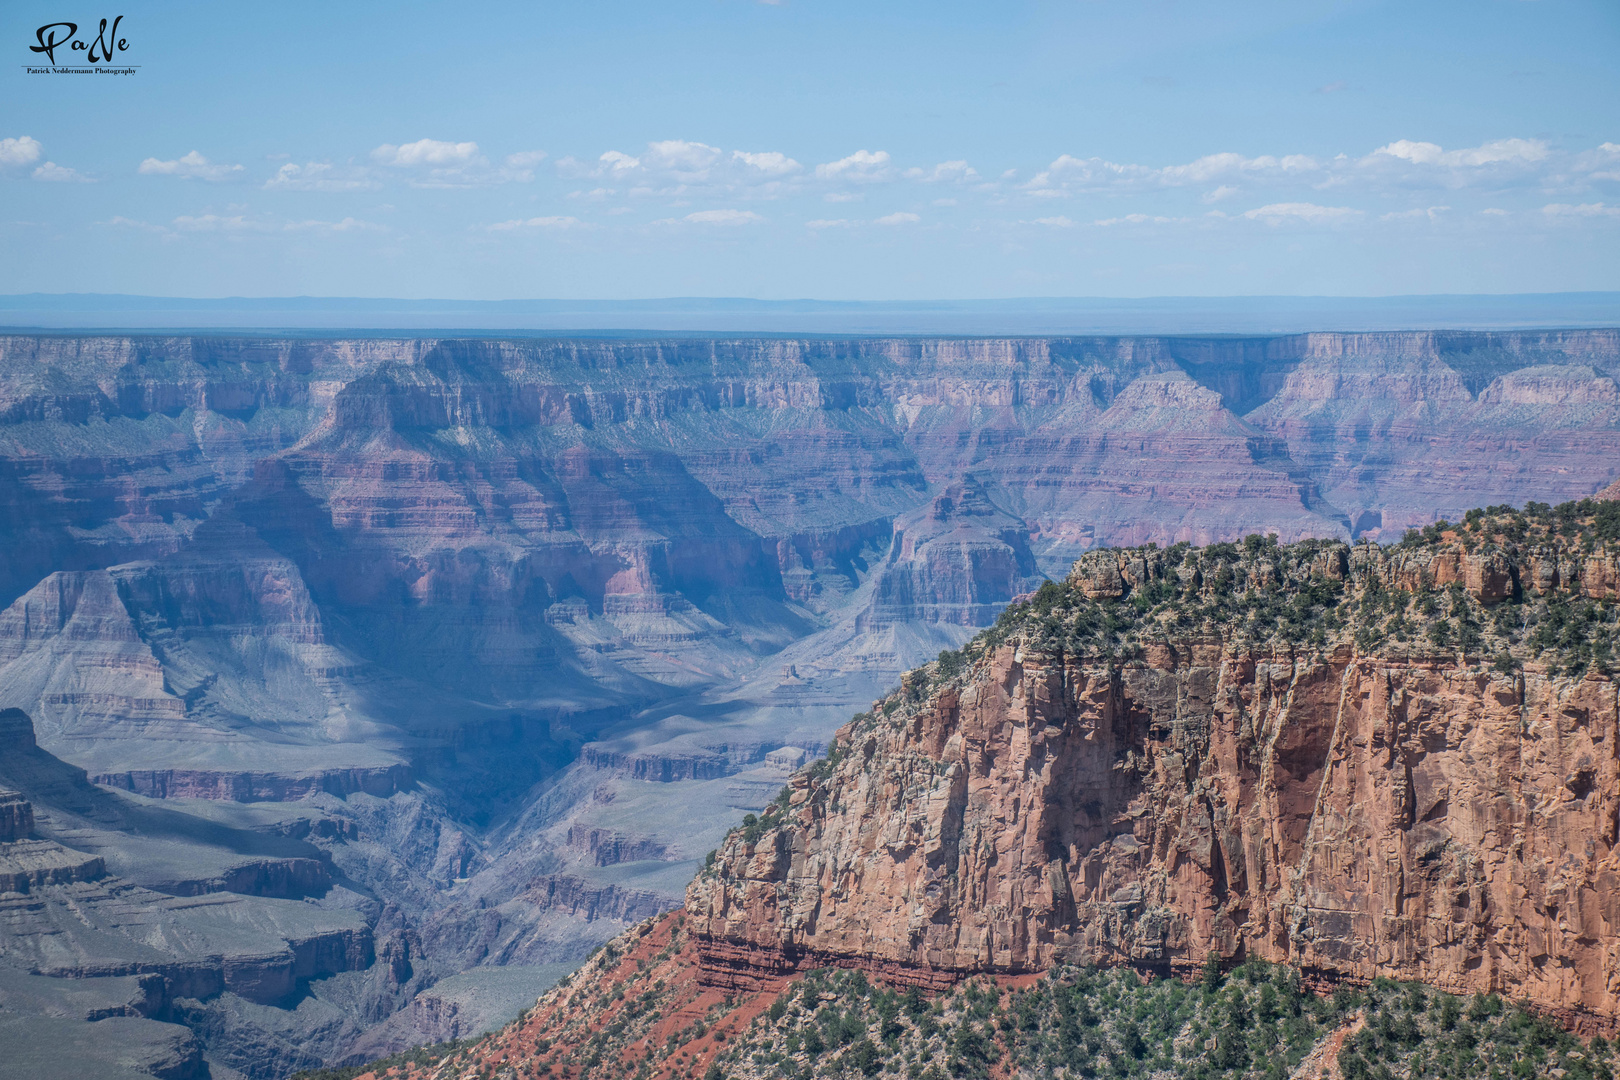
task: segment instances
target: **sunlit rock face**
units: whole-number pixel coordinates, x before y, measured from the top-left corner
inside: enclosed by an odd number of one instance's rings
[[[961,661],[920,670],[841,731],[828,762],[792,778],[787,796],[752,827],[735,832],[689,888],[686,905],[711,982],[748,990],[790,971],[831,963],[938,987],[974,973],[1035,973],[1060,962],[1119,964],[1190,975],[1211,955],[1285,962],[1331,978],[1419,980],[1458,993],[1499,992],[1579,1023],[1613,1024],[1620,1011],[1616,982],[1620,715],[1614,678],[1620,517],[1595,536],[1592,522],[1514,536],[1511,514],[1435,540],[1393,549],[1317,542],[1095,552],[969,647]]]

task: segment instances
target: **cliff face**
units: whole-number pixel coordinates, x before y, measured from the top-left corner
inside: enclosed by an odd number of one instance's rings
[[[1614,854],[1620,797],[1616,682],[1578,649],[1608,650],[1615,636],[1616,545],[1531,530],[1514,543],[1499,532],[1511,519],[1483,517],[1468,530],[1402,550],[1334,545],[1098,553],[968,648],[966,675],[925,670],[842,731],[828,766],[801,773],[761,823],[733,834],[686,900],[711,980],[743,987],[807,963],[866,967],[906,981],[943,985],[971,972],[1038,972],[1060,961],[1092,961],[1185,972],[1215,954],[1281,961],[1333,976],[1411,978],[1455,991],[1499,991],[1553,1009],[1620,1015],[1620,861]]]

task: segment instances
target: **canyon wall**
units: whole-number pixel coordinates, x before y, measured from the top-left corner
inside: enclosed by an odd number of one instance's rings
[[[1615,480],[1620,447],[1620,335],[1597,332],[1318,334],[1241,338],[434,340],[44,335],[0,337],[0,706],[27,710],[42,750],[78,776],[50,774],[76,810],[29,793],[39,838],[97,859],[178,927],[206,923],[207,900],[241,889],[278,904],[355,884],[361,926],[377,942],[367,990],[306,1021],[225,1009],[241,1028],[198,1027],[223,1065],[265,1060],[255,1079],[417,1037],[374,1022],[434,980],[470,969],[576,961],[627,920],[678,903],[694,867],[744,811],[760,811],[794,762],[820,754],[836,727],[912,667],[971,638],[1010,602],[1107,544],[1227,541],[1250,533],[1387,540],[1480,503],[1578,499]]]
[[[1582,498],[1613,480],[1620,439],[1620,336],[1600,331],[1305,335],[1247,339],[1144,338],[588,341],[328,340],[37,336],[0,341],[0,605],[0,703],[29,709],[47,746],[134,790],[254,798],[348,785],[371,791],[401,785],[424,759],[518,724],[545,729],[561,718],[585,742],[601,716],[748,678],[761,659],[847,620],[862,635],[929,626],[921,642],[899,636],[880,660],[888,678],[993,618],[1000,606],[1098,544],[1227,540],[1259,528],[1282,536],[1385,536],[1493,501]],[[570,759],[566,737],[537,752],[534,769]],[[318,777],[315,758],[354,780]]]
[[[864,967],[904,982],[943,986],[973,972],[1038,972],[1059,961],[1113,963],[1189,975],[1213,952],[1229,962],[1255,956],[1331,977],[1416,979],[1454,992],[1496,991],[1575,1018],[1620,1016],[1620,862],[1615,853],[1620,777],[1618,687],[1601,663],[1573,666],[1552,637],[1523,630],[1589,616],[1582,639],[1605,650],[1613,644],[1617,544],[1582,545],[1554,536],[1499,546],[1467,535],[1410,549],[1314,544],[1216,552],[1100,552],[969,649],[970,670],[926,694],[927,670],[841,731],[829,767],[796,775],[784,800],[755,827],[734,832],[686,900],[711,981],[746,988],[809,963]],[[1097,618],[1127,611],[1135,596],[1146,615],[1129,634],[1097,649]],[[1283,614],[1275,632],[1254,631],[1268,593]],[[1286,640],[1295,615],[1327,640]],[[1472,644],[1438,647],[1435,636],[1471,634]],[[1237,607],[1213,614],[1224,586]]]

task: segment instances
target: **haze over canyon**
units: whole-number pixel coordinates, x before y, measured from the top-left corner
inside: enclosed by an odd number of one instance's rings
[[[1477,506],[1586,499],[1620,475],[1620,330],[1321,333],[1261,337],[486,339],[21,335],[0,339],[0,709],[0,973],[0,1042],[49,1075],[273,1078],[477,1032],[510,1016],[625,925],[679,904],[703,855],[907,671],[970,639],[1012,603],[1098,547],[1231,541],[1249,534],[1386,542]],[[1187,940],[1228,950],[1243,936],[1222,907],[1229,889],[1266,908],[1268,854],[1249,853],[1247,879],[1217,852],[1259,828],[1235,808],[1180,827],[1222,889],[1177,908]],[[703,891],[705,932],[739,949],[777,945],[763,917],[727,923],[722,886]],[[1117,803],[1125,811],[1159,788],[1192,798],[1167,741]],[[1104,900],[1095,881],[1087,897],[1045,895],[1039,914]],[[1236,693],[1265,698],[1280,675],[1248,672]],[[1149,856],[1118,839],[1096,873]],[[726,848],[728,881],[749,879],[744,851]],[[1610,1000],[1576,979],[1569,1005]],[[120,1040],[82,1038],[89,1022],[126,1031]],[[1159,681],[1203,679],[1183,657]],[[1283,957],[1281,913],[1265,939]],[[1085,694],[1065,683],[1065,718]]]

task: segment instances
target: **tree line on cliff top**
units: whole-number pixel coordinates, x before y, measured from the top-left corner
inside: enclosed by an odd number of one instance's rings
[[[1364,653],[1447,654],[1510,674],[1529,661],[1540,662],[1552,676],[1613,672],[1620,607],[1613,599],[1587,597],[1567,589],[1541,593],[1519,581],[1500,602],[1484,602],[1455,581],[1439,587],[1430,575],[1419,574],[1414,588],[1393,587],[1374,573],[1324,570],[1355,550],[1342,542],[1310,539],[1283,545],[1273,536],[1250,535],[1240,542],[1123,549],[1119,554],[1148,572],[1116,596],[1088,596],[1082,581],[1046,582],[1032,596],[1007,608],[995,624],[959,650],[943,651],[934,663],[909,675],[896,701],[919,701],[940,684],[960,679],[976,662],[1013,637],[1036,651],[1126,662],[1141,657],[1148,642],[1210,636],[1260,649],[1319,649],[1348,642]],[[1522,511],[1505,505],[1472,510],[1457,525],[1443,520],[1407,534],[1387,551],[1404,555],[1455,549],[1466,555],[1499,553],[1514,561],[1537,549],[1574,558],[1615,552],[1620,536],[1620,502],[1584,500],[1553,506],[1531,502]]]

